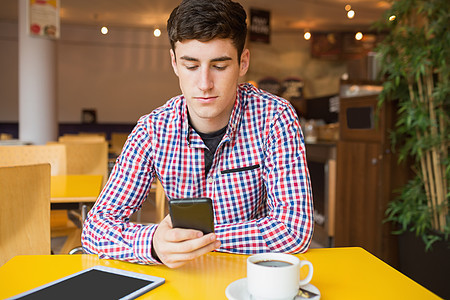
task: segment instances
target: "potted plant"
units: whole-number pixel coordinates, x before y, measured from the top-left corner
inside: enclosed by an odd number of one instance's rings
[[[445,257],[441,264],[448,267],[450,254],[448,237],[450,232],[449,203],[450,171],[449,147],[450,143],[450,74],[449,67],[450,61],[449,0],[396,0],[376,26],[387,33],[386,38],[376,47],[380,57],[381,73],[383,77],[383,91],[378,98],[381,105],[384,101],[397,101],[398,108],[397,123],[391,134],[391,141],[398,152],[400,161],[412,160],[415,176],[400,190],[398,198],[390,202],[386,211],[386,221],[393,221],[397,226],[396,234],[413,233],[423,241],[422,248],[430,256],[435,254],[438,243],[443,244]],[[402,259],[404,254],[399,253],[400,268],[402,272]],[[447,276],[443,276],[444,282],[449,274],[449,267],[445,272]],[[444,286],[448,296],[448,287]]]

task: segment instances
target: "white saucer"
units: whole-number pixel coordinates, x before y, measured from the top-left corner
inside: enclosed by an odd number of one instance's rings
[[[225,292],[226,296],[229,300],[251,300],[250,295],[247,290],[247,278],[244,278],[237,280],[228,285]],[[297,296],[293,299],[298,300],[306,299],[319,300],[320,298],[320,292],[315,286],[311,284],[303,285],[301,289],[317,294],[318,296],[311,298],[304,298],[300,296]]]

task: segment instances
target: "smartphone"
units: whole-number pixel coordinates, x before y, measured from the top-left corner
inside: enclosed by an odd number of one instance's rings
[[[181,199],[173,199],[169,201],[169,210],[173,227],[177,228],[194,229],[199,230],[206,234],[214,232],[214,216],[212,204],[212,199],[208,198],[185,198]]]

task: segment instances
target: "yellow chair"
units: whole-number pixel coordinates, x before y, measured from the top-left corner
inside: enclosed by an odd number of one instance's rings
[[[50,164],[39,164],[33,165],[9,167],[0,167],[0,266],[16,255],[47,255],[51,253],[50,224]]]

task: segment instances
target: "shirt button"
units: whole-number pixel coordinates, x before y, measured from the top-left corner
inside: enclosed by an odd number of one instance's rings
[[[212,177],[208,177],[207,182],[211,184],[211,183],[215,182],[214,181]]]

